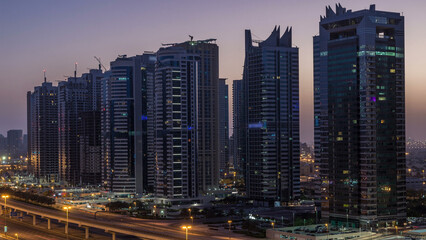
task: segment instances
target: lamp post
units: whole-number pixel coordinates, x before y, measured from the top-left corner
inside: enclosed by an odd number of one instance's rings
[[[326,223],[325,225],[327,229],[327,240],[329,236],[328,224]]]
[[[228,229],[229,231],[228,230],[229,234],[229,239],[231,239],[231,228],[232,220],[228,220],[228,224],[229,224]]]
[[[192,228],[191,226],[182,226],[182,229],[186,231],[186,240],[188,240],[188,230]]]
[[[274,230],[275,222],[271,222],[271,224]]]
[[[67,240],[68,238],[68,230],[69,216],[69,209],[70,211],[71,207],[65,207],[62,209],[66,210],[67,224],[66,222],[65,232],[67,235]]]
[[[9,195],[2,195],[2,198],[4,198],[5,204],[4,220],[5,222],[4,229],[5,235],[7,232],[7,221],[6,223],[7,219],[6,217],[7,213],[7,198],[9,198]]]
[[[190,218],[192,222],[193,225],[193,216],[190,216]]]
[[[18,233],[15,234],[17,240],[19,240]]]
[[[346,209],[346,216],[347,222],[346,226],[349,230],[348,217],[348,213],[349,209]]]

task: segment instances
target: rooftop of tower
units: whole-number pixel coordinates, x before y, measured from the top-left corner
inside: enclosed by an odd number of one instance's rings
[[[373,13],[376,15],[391,15],[394,17],[400,17],[401,15],[400,13],[384,11],[377,11],[376,8],[375,4],[371,4],[369,8],[370,9],[364,9],[357,11],[353,12],[351,9],[347,9],[343,7],[340,3],[335,4],[335,9],[334,11],[330,5],[326,6],[326,13],[323,17],[321,14],[320,19],[321,21],[325,20],[326,21],[328,20],[333,21],[340,18],[344,18],[345,16],[354,15],[361,15],[369,13]]]
[[[250,30],[246,30],[246,42],[250,42],[250,46],[252,46],[252,42],[257,43],[259,47],[267,47],[265,46],[274,47],[292,47],[292,27],[287,27],[283,35],[280,38],[280,26],[275,26],[272,32],[269,37],[265,40],[261,41],[257,40],[252,40],[252,35]]]

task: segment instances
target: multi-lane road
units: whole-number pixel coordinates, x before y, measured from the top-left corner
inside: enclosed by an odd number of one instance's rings
[[[81,211],[77,209],[71,209],[69,216],[69,221],[74,224],[70,224],[70,229],[74,229],[75,234],[79,233],[84,239],[84,226],[90,226],[91,238],[96,234],[100,235],[94,239],[111,238],[112,231],[117,233],[117,239],[131,239],[131,236],[136,236],[141,239],[162,240],[167,239],[185,239],[185,232],[180,228],[185,223],[181,221],[151,220],[135,218],[113,214],[105,213],[98,213],[96,219],[94,214]],[[66,217],[66,212],[37,206],[8,199],[7,206],[13,208],[47,218],[50,218],[51,224],[56,224],[58,229],[64,230],[64,220]],[[233,240],[241,239],[250,239],[248,237],[223,231],[216,231],[212,230],[200,223],[201,224],[194,224],[189,232],[189,239],[205,240],[216,239],[229,239],[230,236]],[[45,225],[47,231],[47,220],[37,219],[39,226]],[[32,223],[32,216],[24,217],[24,224]],[[19,221],[15,220],[14,224],[20,225]],[[70,235],[73,235],[73,230],[70,230]],[[57,219],[62,222],[60,223],[54,220]],[[103,232],[107,229],[108,233]],[[51,239],[59,239],[57,238],[48,238]]]

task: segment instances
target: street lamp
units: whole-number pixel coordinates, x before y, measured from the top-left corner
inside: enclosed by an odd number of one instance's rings
[[[190,225],[188,226],[182,226],[182,229],[186,231],[186,240],[188,240],[188,230],[192,228],[191,227]]]
[[[4,218],[5,224],[4,229],[5,235],[7,232],[7,221],[6,223],[7,219],[6,217],[7,213],[7,198],[9,198],[9,195],[2,195],[2,199],[3,197],[5,201],[5,207]]]
[[[69,216],[69,209],[70,211],[71,207],[65,207],[62,209],[66,210],[67,223],[66,224],[65,232],[67,235],[67,239],[68,237],[68,230]]]
[[[193,225],[193,216],[190,216],[190,218],[192,222]]]
[[[275,222],[271,222],[271,224],[274,230]]]
[[[325,225],[327,229],[327,240],[329,236],[328,224],[326,223]]]
[[[349,230],[348,217],[348,213],[349,209],[346,209],[346,217],[347,223],[346,221],[346,226]]]
[[[188,211],[190,216],[191,216],[191,209],[189,207]]]
[[[229,227],[228,231],[229,229],[229,239],[231,239],[231,234],[230,236],[231,232],[231,228],[232,220],[228,220]]]
[[[17,240],[19,240],[18,233],[15,234]]]

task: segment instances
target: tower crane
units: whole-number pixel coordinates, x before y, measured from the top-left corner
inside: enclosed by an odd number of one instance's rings
[[[98,61],[99,65],[99,70],[101,70],[101,66],[104,70],[104,71],[108,71],[107,70],[103,64],[102,63],[100,58],[96,56],[93,57]]]

